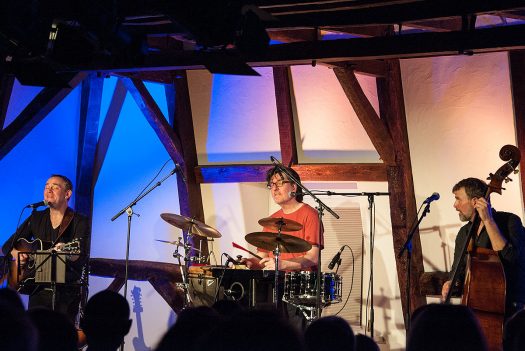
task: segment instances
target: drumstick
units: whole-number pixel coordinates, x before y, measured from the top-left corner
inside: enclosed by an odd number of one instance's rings
[[[234,242],[232,242],[233,247],[240,249],[250,254],[256,258],[258,258],[260,261],[262,258],[262,257],[242,247]]]

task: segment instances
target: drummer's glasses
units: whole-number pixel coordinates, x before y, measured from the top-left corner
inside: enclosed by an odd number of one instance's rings
[[[283,186],[283,185],[287,183],[291,183],[291,181],[287,180],[279,180],[275,182],[270,182],[267,184],[267,188],[270,189],[275,188],[273,187],[279,188]]]

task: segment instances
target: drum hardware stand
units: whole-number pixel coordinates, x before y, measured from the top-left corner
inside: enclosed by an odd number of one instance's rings
[[[115,220],[119,217],[125,212],[127,213],[128,217],[126,248],[125,266],[124,285],[124,289],[123,296],[127,299],[128,272],[129,260],[129,253],[131,234],[131,222],[133,214],[133,207],[143,198],[156,188],[160,186],[166,179],[170,177],[177,172],[178,168],[176,167],[166,176],[151,187],[141,195],[140,195],[129,204],[122,209],[115,215],[111,218],[111,222]],[[124,350],[123,343],[121,346],[121,350]]]
[[[286,174],[289,180],[290,180],[300,188],[304,191],[304,195],[310,195],[318,205],[316,208],[318,212],[319,222],[319,240],[321,240],[323,210],[326,209],[331,215],[337,219],[341,217],[336,213],[329,207],[325,204],[315,195],[308,189],[299,182],[288,170],[283,164],[274,157],[270,156],[272,162],[282,173]],[[320,284],[321,262],[321,248],[320,245],[318,250],[317,267],[317,276],[316,307],[317,311],[315,316],[320,317],[321,315],[321,288]]]
[[[181,237],[179,237],[176,246],[175,252],[173,253],[173,257],[177,259],[178,263],[181,273],[182,283],[176,283],[177,286],[183,289],[184,293],[184,298],[183,309],[184,309],[191,305],[191,297],[189,291],[187,262],[191,261],[190,253],[193,246],[187,245],[183,242]],[[184,255],[181,255],[178,251],[179,246],[184,248]],[[190,237],[192,236],[191,231],[188,231],[188,236]],[[181,263],[181,258],[184,257],[184,264]]]
[[[279,307],[279,281],[278,276],[279,272],[280,254],[281,254],[280,249],[281,233],[282,227],[285,223],[281,220],[278,224],[277,244],[276,247],[273,251],[275,263],[275,267],[274,288],[274,301],[276,309],[280,308]]]

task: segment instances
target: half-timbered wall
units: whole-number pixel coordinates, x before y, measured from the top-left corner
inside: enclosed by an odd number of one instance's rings
[[[416,199],[418,205],[433,192],[439,192],[442,199],[432,204],[431,211],[420,227],[425,270],[442,270],[450,267],[454,235],[460,224],[452,205],[451,187],[457,180],[467,176],[483,177],[500,166],[499,149],[503,144],[515,144],[515,136],[507,54],[499,53],[469,57],[465,56],[405,60],[401,62],[406,113]],[[117,82],[116,78],[104,79],[99,128],[107,146],[100,168],[97,172],[94,193],[92,257],[124,258],[126,239],[126,214],[111,223],[110,218],[133,199],[152,178],[169,156],[134,100]],[[281,158],[272,70],[265,67],[260,78],[214,76],[202,71],[188,72],[188,78],[199,165],[233,163],[269,163],[269,155]],[[378,162],[378,156],[352,109],[333,72],[325,67],[292,67],[292,94],[298,162]],[[0,182],[3,186],[0,204],[0,237],[2,241],[15,230],[20,208],[39,199],[45,179],[51,173],[63,173],[75,179],[80,101],[80,88],[76,88],[10,152],[0,160]],[[242,245],[245,233],[261,230],[256,221],[274,209],[263,183],[201,184],[205,221],[219,230],[224,236],[211,247],[218,261],[221,253],[239,254],[230,246],[233,240]],[[404,344],[404,329],[388,199],[379,196],[376,200],[374,272],[375,335],[386,339],[392,350],[400,350]],[[176,240],[182,232],[162,221],[158,215],[163,212],[179,213],[177,182],[173,176],[134,207],[139,216],[133,216],[131,238],[131,258],[176,263],[172,256],[174,247],[160,243],[154,239]],[[146,345],[152,348],[176,316],[148,283],[130,281],[128,292],[135,286],[141,287],[143,311],[141,315]],[[359,192],[388,190],[387,182],[305,182],[311,188]],[[523,214],[519,177],[515,176],[502,196],[494,195],[494,207]],[[38,90],[19,86],[16,81],[6,119],[7,126]],[[368,279],[369,236],[368,202],[366,198],[331,200],[338,206],[346,201],[357,202],[361,209],[365,243],[364,282]],[[169,115],[163,87],[157,84],[145,84],[165,117]],[[357,75],[362,87],[378,113],[377,94],[373,78]],[[91,294],[108,286],[110,279],[91,277]],[[127,339],[128,349],[137,333],[135,322]],[[163,175],[174,167],[171,161],[164,170]],[[363,296],[367,293],[367,284],[363,282]]]

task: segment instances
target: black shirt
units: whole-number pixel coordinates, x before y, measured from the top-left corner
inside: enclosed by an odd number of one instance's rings
[[[525,232],[520,218],[512,213],[504,212],[498,212],[493,209],[493,217],[502,235],[507,241],[506,246],[501,250],[497,252],[503,266],[505,273],[507,287],[506,292],[507,305],[518,302],[522,303],[525,302]],[[461,254],[461,250],[467,238],[472,223],[470,221],[460,229],[456,238],[455,245],[454,260],[452,273],[458,263]],[[475,246],[492,249],[491,241],[484,226],[476,239]],[[464,282],[466,259],[461,262],[459,270],[459,281]],[[453,277],[451,273],[450,279]]]
[[[53,244],[60,243],[67,243],[71,242],[75,239],[79,239],[80,251],[80,255],[78,259],[68,262],[66,269],[66,282],[76,282],[80,279],[80,275],[84,266],[87,262],[89,257],[90,237],[90,226],[88,218],[69,209],[67,210],[72,212],[73,216],[72,220],[59,238],[59,228],[53,228],[51,221],[49,208],[42,211],[34,211],[22,224],[17,230],[2,246],[2,250],[5,255],[9,255],[11,250],[14,246],[18,239],[23,238],[29,241],[36,239],[40,239],[43,244],[43,249],[49,249]]]

